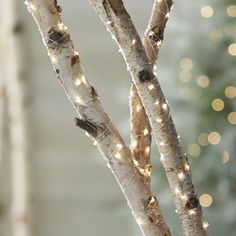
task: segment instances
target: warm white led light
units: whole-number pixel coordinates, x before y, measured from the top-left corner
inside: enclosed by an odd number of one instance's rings
[[[121,144],[116,144],[116,146],[120,151],[123,147],[123,145]]]
[[[205,221],[202,223],[202,225],[205,230],[209,227],[209,223]]]
[[[178,173],[178,178],[181,180],[185,179],[183,178],[185,177],[183,172],[179,172],[181,173]]]
[[[148,88],[150,91],[154,89],[154,85],[152,84],[148,86]]]
[[[133,47],[136,43],[136,39],[133,39],[132,42]]]
[[[143,131],[144,135],[147,135],[149,132],[147,128],[146,127]]]
[[[118,151],[115,155],[115,158],[120,159],[121,157],[121,155]]]
[[[145,151],[148,155],[150,152],[150,147],[149,146],[145,148]]]

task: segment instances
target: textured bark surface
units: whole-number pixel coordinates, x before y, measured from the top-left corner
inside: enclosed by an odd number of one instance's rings
[[[112,0],[90,0],[90,1],[98,15],[99,15],[117,43],[129,69],[147,114],[161,155],[161,160],[167,176],[172,193],[174,197],[177,210],[183,229],[185,235],[206,235],[206,231],[203,227],[202,211],[193,185],[187,157],[182,150],[179,138],[174,125],[170,112],[169,106],[165,98],[158,82],[152,70],[152,64],[149,60],[146,54],[141,41],[133,24],[121,1],[115,0],[117,9],[114,9],[114,5]],[[170,17],[168,14],[163,17]]]
[[[148,236],[165,235],[169,235],[169,230],[164,221],[157,202],[150,189],[149,182],[145,181],[146,172],[144,173],[142,169],[133,161],[130,149],[129,149],[105,112],[102,107],[98,96],[95,90],[86,79],[83,71],[78,53],[74,51],[74,47],[69,34],[62,22],[60,15],[62,8],[57,5],[57,1],[51,0],[36,0],[32,1],[28,0],[27,3],[28,9],[34,18],[38,26],[42,36],[43,41],[46,46],[54,68],[58,78],[75,108],[81,117],[75,119],[76,125],[85,130],[90,136],[98,147],[119,184],[122,191],[126,198],[136,220],[144,234]]]
[[[27,146],[26,123],[27,125],[26,116],[26,95],[24,71],[25,67],[24,63],[22,49],[23,35],[22,33],[23,27],[17,15],[17,11],[18,1],[10,0],[2,0],[0,9],[3,19],[1,30],[2,38],[1,42],[2,44],[2,50],[4,57],[1,64],[3,66],[5,86],[5,92],[7,102],[6,107],[8,114],[7,127],[9,135],[9,148],[8,152],[11,160],[11,183],[12,181],[11,192],[12,196],[11,203],[11,235],[16,236],[30,236],[29,207],[29,194],[27,174]]]

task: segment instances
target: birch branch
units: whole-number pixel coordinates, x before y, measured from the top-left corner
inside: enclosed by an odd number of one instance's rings
[[[179,137],[176,131],[170,112],[169,106],[164,96],[159,83],[153,72],[151,64],[146,54],[141,41],[129,15],[128,14],[121,0],[90,0],[91,3],[95,10],[109,30],[118,45],[127,65],[127,67],[131,74],[134,83],[147,113],[161,156],[161,160],[167,176],[168,180],[175,202],[177,210],[183,229],[185,235],[206,235],[206,231],[203,226],[202,212],[200,204],[194,189],[187,157],[183,152],[180,143]],[[167,13],[164,17],[170,17]]]
[[[131,149],[133,157],[139,163],[142,168],[147,168],[151,169],[150,161],[151,139],[151,128],[150,123],[147,116],[141,100],[139,97],[137,90],[134,84],[132,83],[130,91],[130,95],[131,131]],[[167,17],[162,17],[168,15],[172,6],[173,2],[172,0],[155,0],[153,5],[152,12],[147,28],[145,32],[145,36],[143,42],[144,47],[147,55],[152,64],[153,68],[154,74],[156,73],[156,65],[155,65],[160,47],[164,37],[164,31],[166,23],[168,19]],[[135,39],[133,43],[135,46]]]
[[[44,43],[47,49],[55,71],[59,80],[66,92],[68,97],[81,117],[75,119],[76,125],[85,130],[94,141],[103,155],[109,167],[116,179],[125,197],[142,232],[147,236],[166,235],[170,235],[168,228],[164,222],[156,200],[153,196],[150,189],[150,185],[143,181],[146,174],[133,162],[130,150],[125,143],[117,130],[108,116],[104,111],[102,107],[98,96],[95,90],[86,79],[83,71],[78,53],[74,51],[74,47],[69,34],[62,22],[60,15],[62,8],[57,5],[57,1],[51,0],[27,0],[26,2],[29,11],[32,15],[38,26]]]
[[[11,221],[11,230],[13,236],[30,236],[29,207],[29,195],[27,173],[27,151],[26,118],[26,91],[24,85],[23,70],[26,68],[23,62],[21,49],[23,40],[22,35],[22,25],[17,15],[17,1],[13,0],[1,0],[1,11],[2,19],[4,19],[1,29],[1,35],[3,47],[2,48],[2,55],[4,55],[4,61],[2,61],[2,65],[4,65],[4,76],[7,101],[8,118],[9,140],[10,140],[9,153],[11,160],[12,192]]]

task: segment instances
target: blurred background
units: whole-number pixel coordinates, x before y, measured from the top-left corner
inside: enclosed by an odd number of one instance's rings
[[[165,36],[157,66],[160,83],[172,109],[172,115],[181,138],[183,146],[190,159],[194,181],[206,219],[209,224],[209,235],[219,236],[223,235],[232,236],[236,233],[236,93],[236,0],[205,0],[193,1],[183,0],[176,2],[167,25]],[[57,80],[37,27],[22,1],[18,1],[17,13],[22,19],[24,38],[24,58],[26,66],[26,77],[25,89],[27,96],[26,102],[27,126],[27,141],[28,151],[27,160],[30,221],[33,236],[76,236],[80,235],[89,236],[99,235],[104,236],[113,235],[142,236],[138,228],[115,180],[98,151],[80,129],[75,126],[73,119],[77,115]],[[96,89],[106,110],[127,142],[129,143],[129,113],[128,100],[131,77],[127,71],[126,66],[114,42],[87,1],[58,0],[63,9],[62,16],[78,51],[88,79]],[[182,235],[180,226],[165,175],[160,163],[158,151],[154,143],[152,147],[153,179],[152,185],[173,235],[178,236]],[[10,227],[12,198],[12,190],[11,186],[12,172],[9,151],[4,150],[0,162],[0,236],[12,236]],[[153,2],[152,0],[140,1],[123,0],[142,38],[148,22]],[[7,20],[1,15],[0,20],[1,26]],[[1,47],[0,56],[4,60],[3,46]],[[7,139],[7,131],[0,137]],[[6,141],[2,148],[9,146]],[[8,116],[3,111],[1,116]],[[0,80],[4,78],[2,72]]]

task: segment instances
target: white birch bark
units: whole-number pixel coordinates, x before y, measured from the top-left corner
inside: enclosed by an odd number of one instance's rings
[[[2,45],[1,52],[2,52],[1,65],[4,71],[4,78],[6,93],[8,117],[9,147],[9,153],[11,160],[12,197],[11,210],[11,230],[13,236],[29,236],[30,234],[28,203],[28,197],[27,168],[27,151],[26,130],[26,126],[25,91],[23,73],[24,68],[21,49],[22,45],[21,43],[22,37],[22,26],[17,15],[17,1],[13,0],[2,0],[0,9],[2,18],[3,20],[1,30],[1,41]]]
[[[130,17],[125,9],[122,0],[90,0],[91,4],[106,26],[119,46],[128,68],[132,76],[133,81],[147,113],[161,156],[161,160],[167,176],[168,180],[175,202],[178,214],[183,228],[184,234],[189,236],[196,235],[207,235],[203,225],[202,212],[200,204],[194,189],[191,176],[187,157],[182,150],[179,138],[174,125],[170,112],[169,106],[164,96],[159,83],[152,70],[152,63],[149,61],[137,32]],[[169,18],[169,13],[162,17]]]
[[[60,15],[62,8],[57,5],[57,1],[51,0],[26,0],[29,11],[38,25],[44,43],[47,49],[55,71],[59,80],[66,92],[68,97],[81,117],[76,119],[76,124],[87,132],[94,141],[103,155],[108,165],[115,177],[124,195],[141,230],[146,236],[169,235],[169,230],[164,221],[160,220],[162,216],[156,200],[153,196],[149,185],[144,182],[144,174],[137,165],[133,162],[130,150],[125,143],[117,130],[108,116],[104,111],[102,107],[98,96],[95,90],[86,79],[83,71],[78,53],[74,51],[74,47],[69,34],[62,22]]]

